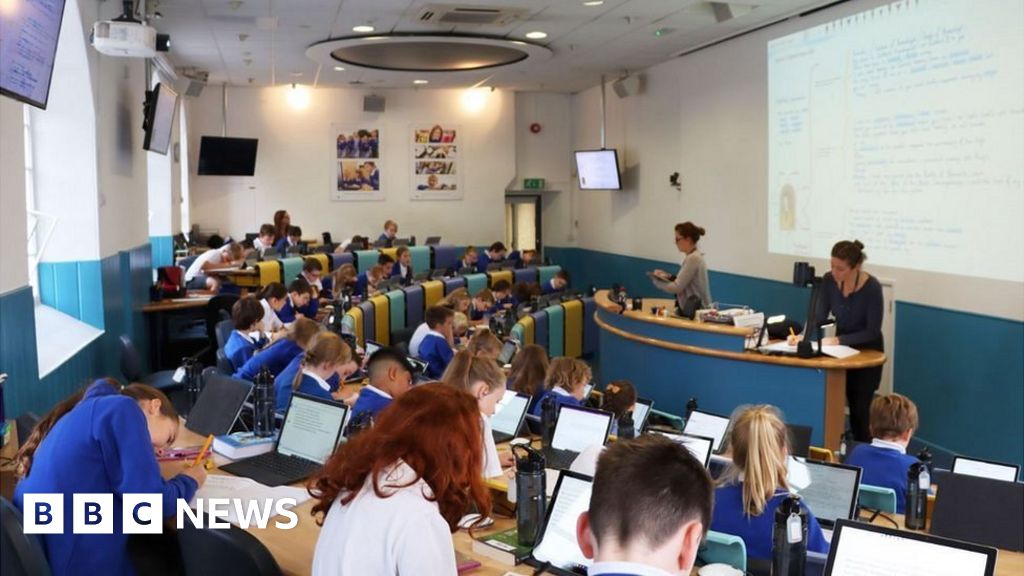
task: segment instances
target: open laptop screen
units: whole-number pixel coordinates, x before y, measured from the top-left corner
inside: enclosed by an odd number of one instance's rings
[[[1012,482],[1016,481],[1019,473],[1019,466],[1015,465],[967,458],[960,456],[955,456],[953,462],[951,472],[958,474],[964,474],[997,480],[1008,481]]]
[[[507,389],[496,407],[495,413],[491,418],[491,425],[493,430],[514,436],[517,432],[522,420],[523,415],[528,407],[530,399],[528,396]]]
[[[696,436],[684,433],[682,434],[676,434],[661,432],[659,433],[672,440],[681,444],[707,469],[713,447],[713,439],[708,437]]]
[[[612,414],[607,412],[566,405],[560,405],[555,429],[552,440],[552,447],[559,450],[570,450],[576,452],[580,452],[591,446],[601,446],[605,444],[610,427]]]
[[[579,547],[576,537],[577,518],[589,507],[593,481],[588,477],[570,472],[563,471],[559,478],[540,541],[533,552],[534,559],[541,562],[550,562],[551,566],[563,570],[576,572],[579,566],[591,566],[591,561],[585,558]]]
[[[641,398],[637,398],[633,411],[633,415],[634,427],[636,431],[641,431],[645,424],[652,408],[653,404],[651,400]]]
[[[861,473],[861,469],[857,467],[812,461],[806,461],[800,458],[789,457],[787,469],[787,481],[791,490],[799,494],[805,504],[824,527],[831,528],[836,520],[853,518],[855,513]]]
[[[365,340],[365,357],[369,358],[382,347],[379,343],[371,340]]]
[[[346,405],[299,394],[293,392],[290,405],[283,424],[277,450],[282,455],[299,457],[323,464],[333,451],[340,435],[347,410]]]
[[[833,536],[825,576],[918,576],[992,576],[995,567],[996,549],[918,533],[906,532],[884,527],[845,520],[840,520]]]
[[[498,357],[497,362],[502,365],[509,364],[517,352],[517,345],[515,341],[511,340],[507,340],[503,345]]]
[[[729,418],[722,416],[696,410],[691,413],[687,420],[683,431],[688,434],[713,438],[714,442],[713,449],[715,453],[719,453],[727,430],[729,425]]]

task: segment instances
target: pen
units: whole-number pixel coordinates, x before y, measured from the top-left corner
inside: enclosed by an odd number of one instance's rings
[[[789,328],[789,332],[790,336],[795,336],[795,333],[791,325]]]
[[[200,463],[204,459],[207,454],[214,437],[211,433],[207,438],[194,462],[190,466],[194,466]]]

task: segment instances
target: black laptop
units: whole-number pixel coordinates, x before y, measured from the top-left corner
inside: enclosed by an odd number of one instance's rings
[[[578,517],[589,508],[593,479],[586,475],[564,470],[561,471],[548,507],[543,527],[531,555],[526,562],[532,566],[543,568],[543,572],[567,576],[585,574],[592,561],[585,557],[579,547],[576,537],[576,526]],[[539,574],[541,569],[534,573]]]
[[[518,342],[513,339],[510,339],[505,341],[497,359],[498,364],[503,365],[501,366],[509,365],[518,351]]]
[[[205,385],[196,402],[189,413],[185,425],[189,430],[204,436],[212,434],[216,436],[229,434],[245,402],[253,388],[253,384],[245,380],[236,379],[229,376],[211,372],[204,376]]]
[[[800,495],[805,504],[818,520],[827,539],[831,538],[835,523],[839,520],[855,519],[856,515],[860,481],[862,472],[860,467],[804,459],[790,456],[787,466],[787,483],[792,491]]]
[[[634,430],[638,433],[643,431],[653,408],[653,400],[638,397],[635,404],[632,415],[634,423]]]
[[[583,450],[593,446],[603,446],[607,440],[613,417],[612,413],[594,409],[563,404],[558,406],[558,413],[551,446],[542,449],[547,468],[558,469],[568,469]]]
[[[491,425],[493,438],[496,444],[509,441],[516,437],[525,418],[530,401],[530,396],[510,390],[506,390],[502,399],[497,405],[495,413],[491,418]]]
[[[700,436],[696,436],[684,433],[675,433],[659,430],[655,433],[666,437],[682,445],[706,468],[708,468],[714,442],[712,438]]]
[[[223,471],[239,476],[247,477],[267,486],[276,486],[294,483],[305,479],[321,467],[332,453],[340,438],[348,409],[345,404],[299,393],[294,391],[274,450],[255,457],[237,461],[221,467]]]
[[[935,535],[967,541],[1017,552],[1024,551],[1024,484],[940,470],[936,470],[933,479],[938,486],[930,530]]]
[[[899,576],[916,575],[941,576],[994,576],[997,553],[996,549],[920,533],[899,530],[883,526],[847,520],[838,520],[832,540],[824,576]]]
[[[728,417],[700,410],[694,410],[687,419],[683,431],[688,434],[699,436],[709,437],[714,440],[713,451],[714,454],[721,454],[726,444],[724,440],[729,427],[730,421]]]
[[[1013,482],[1017,481],[1019,476],[1020,466],[1016,464],[1012,464],[966,457],[958,455],[954,457],[950,471],[956,474],[963,474],[998,480]]]
[[[805,458],[809,456],[809,452],[813,427],[794,424],[786,424],[788,433],[789,447],[789,453],[794,456]]]
[[[424,244],[428,246],[439,245],[441,241],[442,237],[440,236],[428,236],[425,241]]]

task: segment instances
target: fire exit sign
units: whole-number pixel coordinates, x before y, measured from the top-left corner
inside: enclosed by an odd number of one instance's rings
[[[544,189],[545,185],[545,180],[542,178],[525,178],[523,182],[524,182],[524,189],[531,190],[539,190]]]

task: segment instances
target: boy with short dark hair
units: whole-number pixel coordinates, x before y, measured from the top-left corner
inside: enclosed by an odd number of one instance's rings
[[[408,246],[401,246],[396,249],[397,263],[392,268],[390,277],[401,277],[403,285],[407,285],[413,283],[414,273],[411,261],[411,252]]]
[[[247,296],[236,301],[232,308],[232,323],[234,328],[224,346],[224,353],[230,362],[234,370],[238,370],[257,351],[265,345],[266,341],[262,334],[261,321],[264,315],[264,310],[258,299],[253,296]]]
[[[288,248],[298,246],[301,240],[302,232],[301,228],[297,226],[289,226],[286,237],[280,239],[275,246],[275,249],[283,256],[287,255]]]
[[[564,270],[559,270],[554,277],[541,285],[542,293],[545,294],[550,294],[563,291],[569,286],[569,274]]]
[[[864,484],[895,489],[897,498],[897,513],[905,513],[905,490],[908,468],[919,460],[915,456],[906,454],[907,446],[918,426],[918,413],[916,405],[906,395],[894,394],[876,396],[871,403],[869,421],[870,430],[873,438],[871,443],[857,445],[846,459],[845,464],[861,467],[863,471],[861,480]]]
[[[634,440],[616,442],[607,448],[599,458],[588,511],[581,514],[577,522],[577,541],[584,556],[595,561],[588,571],[590,575],[648,576],[659,574],[683,576],[690,574],[702,539],[710,523],[713,503],[713,484],[706,470],[682,445],[658,435],[646,435]]]
[[[357,400],[352,410],[353,417],[358,418],[364,413],[370,413],[374,418],[395,399],[411,389],[413,382],[413,371],[404,354],[392,348],[381,348],[370,357],[366,368],[369,382],[360,392]]]
[[[490,311],[492,314],[499,311],[507,309],[514,309],[518,306],[518,302],[512,294],[512,285],[508,280],[502,279],[494,282],[491,287],[491,291],[494,298],[495,302]]]
[[[418,347],[418,354],[420,358],[428,363],[426,376],[433,379],[440,379],[454,355],[452,347],[453,336],[454,310],[441,306],[434,306],[427,309],[425,316],[425,320],[428,330]]]
[[[490,264],[494,262],[499,262],[504,260],[507,253],[507,249],[503,243],[499,241],[494,243],[482,253],[478,255],[477,270],[482,273],[486,272]]]
[[[262,258],[268,250],[272,250],[274,246],[274,238],[276,230],[273,224],[268,223],[261,225],[258,236],[253,241],[253,248],[260,258]]]
[[[288,298],[284,305],[277,313],[278,318],[287,326],[294,322],[298,314],[302,316],[301,310],[307,306],[312,296],[312,289],[308,282],[301,277],[298,277],[288,285]]]

